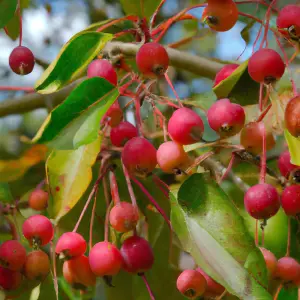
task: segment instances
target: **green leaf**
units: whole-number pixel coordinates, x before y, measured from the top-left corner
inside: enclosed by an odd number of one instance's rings
[[[42,126],[32,141],[34,143],[46,143],[49,147],[53,147],[57,149],[65,150],[76,149],[81,146],[93,142],[98,136],[99,124],[101,119],[119,95],[118,90],[111,84],[103,78],[96,77],[88,79],[83,82],[75,89],[72,92],[64,102],[55,108],[47,118]]]
[[[54,150],[50,155],[46,163],[47,177],[50,187],[52,198],[49,208],[51,217],[57,222],[73,208],[87,189],[92,179],[92,170],[91,168],[95,162],[98,154],[100,150],[101,140],[99,137],[96,141],[88,145],[79,147],[77,150]]]
[[[248,105],[257,103],[258,99],[259,91],[259,84],[252,80],[248,73],[248,61],[243,62],[232,74],[213,88],[214,92],[219,99],[228,97],[232,102],[237,103],[243,105]]]
[[[260,250],[256,247],[245,226],[242,218],[236,208],[221,188],[212,180],[208,174],[194,174],[183,183],[178,193],[178,201],[172,194],[172,213],[171,218],[174,229],[179,238],[184,249],[192,255],[198,265],[210,276],[225,287],[229,292],[243,299],[272,299],[271,295],[267,292],[263,286],[267,286],[268,281],[266,268],[264,260]]]
[[[13,17],[17,7],[17,0],[0,0],[0,29],[4,27],[11,18]]]
[[[296,165],[299,166],[300,166],[300,150],[299,152],[300,146],[300,139],[295,137],[291,135],[287,129],[285,129],[284,132],[285,138],[287,142],[291,156],[291,163]]]
[[[7,183],[1,183],[0,181],[0,202],[3,203],[12,203],[13,199],[14,200],[10,190],[9,184]]]
[[[79,76],[84,71],[87,66],[99,52],[99,51],[103,49],[106,43],[111,40],[113,36],[110,34],[95,32],[84,32],[76,35],[63,47],[57,57],[45,71],[40,79],[36,83],[35,88],[37,92],[44,94],[52,93],[58,90]]]
[[[241,36],[245,42],[247,46],[248,42],[249,43],[251,35],[250,36],[250,31],[253,27],[256,22],[255,20],[250,20],[250,22],[243,28],[241,32]]]
[[[136,15],[136,16],[149,18],[154,12],[158,6],[160,4],[161,0],[139,0],[135,1],[129,0],[122,0],[120,1],[124,10],[127,15]]]

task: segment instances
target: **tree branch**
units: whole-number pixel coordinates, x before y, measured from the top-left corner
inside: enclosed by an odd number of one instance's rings
[[[63,101],[78,84],[87,78],[83,78],[74,82],[62,89],[52,94],[44,95],[45,94],[32,93],[18,98],[8,99],[0,103],[0,117],[13,114],[18,114],[28,112],[35,109],[49,106],[49,104],[54,107]],[[170,64],[176,68],[182,69],[193,73],[200,76],[213,79],[218,71],[222,68],[222,64],[217,62],[211,61],[208,59],[197,56],[171,48],[167,48],[170,59]],[[118,54],[122,54],[127,57],[134,57],[139,48],[139,45],[130,43],[110,42],[106,46],[103,52],[108,54],[110,56],[117,56]]]

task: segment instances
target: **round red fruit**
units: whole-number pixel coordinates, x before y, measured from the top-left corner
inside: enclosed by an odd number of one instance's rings
[[[63,254],[64,258],[66,259],[70,259],[79,256],[83,255],[85,253],[87,246],[86,242],[83,237],[79,234],[75,232],[65,232],[59,239],[56,245],[55,252],[58,254]]]
[[[89,262],[92,272],[97,276],[112,276],[118,274],[123,264],[123,260],[120,252],[116,246],[108,242],[104,241],[98,243],[94,245],[90,252],[89,257]]]
[[[285,124],[287,129],[291,135],[298,138],[300,135],[300,96],[295,96],[297,97],[292,98],[288,103],[285,110]]]
[[[120,202],[114,206],[110,212],[109,218],[111,226],[117,231],[120,232],[127,232],[133,230],[136,226],[139,219],[138,211],[137,207],[134,207],[131,203],[125,202]]]
[[[289,150],[286,150],[280,154],[278,161],[278,167],[282,176],[288,178],[291,172],[292,171],[297,168],[299,167],[291,163],[291,156]]]
[[[207,287],[207,283],[205,277],[199,272],[195,270],[184,270],[179,276],[177,280],[177,289],[186,297],[190,299],[195,299],[203,295]]]
[[[248,71],[251,78],[255,81],[259,83],[271,84],[280,79],[283,75],[285,71],[285,65],[280,55],[276,51],[272,49],[265,48],[257,51],[250,57],[248,64]]]
[[[277,260],[274,254],[270,251],[266,249],[261,247],[260,249],[263,255],[266,265],[269,274],[269,278],[270,276],[272,278],[275,274],[277,267]]]
[[[26,260],[26,251],[24,247],[21,243],[16,240],[10,240],[3,242],[0,246],[0,264],[2,267],[10,269],[10,270],[17,271],[21,270]]]
[[[90,78],[95,77],[100,77],[105,79],[115,86],[118,84],[117,74],[113,66],[108,60],[102,59],[96,59],[89,64],[87,72],[87,76]]]
[[[278,211],[280,207],[280,198],[278,193],[275,187],[270,184],[258,184],[253,186],[248,189],[245,195],[244,200],[245,207],[247,211],[253,218],[261,220],[265,220],[275,215]]]
[[[28,202],[29,207],[37,211],[41,211],[47,208],[48,204],[49,194],[41,189],[36,189],[30,194]]]
[[[149,270],[152,266],[154,262],[154,258],[153,251],[148,241],[138,236],[133,236],[126,239],[123,244],[120,250],[124,261],[123,267],[126,271],[130,273],[141,274]]]
[[[282,8],[277,17],[276,22],[278,30],[286,37],[296,41],[298,42],[300,35],[300,6],[291,4]]]
[[[35,64],[35,59],[33,54],[31,50],[26,47],[22,46],[17,46],[11,53],[9,59],[9,65],[13,72],[20,75],[26,75],[32,72],[33,69]]]
[[[187,145],[195,143],[200,141],[203,135],[204,131],[204,126],[203,122],[201,118],[197,113],[192,110],[188,108],[180,108],[175,111],[171,117],[168,123],[168,131],[173,140],[178,143],[183,145]]]
[[[32,246],[33,245],[43,246],[47,244],[53,239],[54,231],[53,226],[50,220],[46,217],[42,215],[36,215],[29,217],[23,224],[23,234]]]
[[[282,257],[282,258],[278,260],[276,271],[276,277],[286,282],[292,281],[296,279],[300,276],[300,266],[298,262],[293,258],[289,257]]]
[[[102,120],[102,123],[108,122],[108,123],[112,128],[118,126],[123,119],[123,112],[120,107],[119,103],[117,101],[115,102],[114,102],[105,115]]]
[[[227,64],[218,72],[215,78],[214,85],[212,86],[216,86],[222,81],[229,77],[239,66],[238,64]]]
[[[281,196],[281,204],[287,216],[295,216],[299,214],[300,214],[300,185],[290,185],[292,186],[287,186],[284,190]]]
[[[44,252],[40,250],[38,250],[32,252],[28,254],[24,267],[24,274],[28,279],[33,280],[37,280],[42,281],[46,278],[50,271],[50,261],[48,255]]]
[[[14,290],[18,288],[21,284],[22,280],[22,276],[20,272],[18,271],[14,271],[4,268],[0,267],[0,288],[4,289],[5,290]]]
[[[169,65],[169,57],[167,52],[163,46],[159,44],[154,42],[150,42],[142,45],[137,53],[136,58],[136,62],[139,70],[144,76],[149,77],[155,77],[164,75]]]
[[[114,146],[119,147],[123,147],[127,141],[128,141],[134,137],[136,137],[138,136],[138,132],[137,128],[130,123],[126,121],[122,122],[117,126],[111,129],[110,136],[111,142]]]
[[[207,113],[208,122],[211,128],[217,132],[223,138],[235,135],[240,132],[244,125],[245,121],[245,113],[243,107],[237,104],[231,103],[229,99],[220,99],[210,107]]]

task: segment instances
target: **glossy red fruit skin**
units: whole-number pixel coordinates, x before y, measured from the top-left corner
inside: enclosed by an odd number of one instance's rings
[[[300,135],[300,96],[295,96],[297,97],[292,98],[288,103],[285,110],[285,125],[290,134],[295,137],[299,137]]]
[[[24,247],[21,243],[16,240],[10,240],[3,242],[0,246],[0,266],[7,268],[13,271],[17,271],[21,270],[26,260],[26,251]]]
[[[104,241],[98,243],[94,245],[90,252],[89,257],[89,262],[92,272],[97,276],[112,276],[118,274],[123,264],[123,260],[120,252],[116,246],[108,242]]]
[[[299,214],[300,214],[300,185],[290,185],[292,186],[287,186],[282,193],[281,198],[281,204],[284,211],[286,215],[291,216],[295,216]]]
[[[290,172],[297,168],[298,168],[298,166],[291,163],[291,156],[289,150],[285,150],[287,151],[282,152],[279,157],[278,160],[278,167],[280,171],[281,175],[287,178],[289,177]]]
[[[227,64],[218,72],[215,78],[214,85],[213,84],[214,88],[216,86],[222,81],[229,77],[239,66],[238,64]]]
[[[64,262],[63,267],[63,275],[66,281],[70,284],[75,286],[79,284],[83,285],[86,287],[95,286],[96,282],[96,277],[94,273],[92,271],[89,264],[89,260],[87,256],[82,255],[77,257],[76,257]]]
[[[217,132],[222,138],[225,137],[233,136],[240,132],[243,127],[245,123],[245,113],[243,107],[235,103],[231,103],[229,99],[220,99],[211,106],[207,112],[207,116],[208,122],[211,128]]]
[[[260,220],[268,219],[273,216],[277,213],[280,207],[280,198],[276,188],[269,184],[263,183],[265,184],[257,184],[253,186],[248,189],[245,195],[244,200],[245,207],[248,213],[254,218]]]
[[[87,75],[89,78],[96,77],[100,77],[105,79],[115,86],[117,85],[118,81],[117,74],[113,66],[108,60],[104,59],[96,59],[89,64],[87,71]]]
[[[240,142],[243,147],[248,151],[256,155],[260,154],[262,152],[263,144],[264,124],[261,122],[251,122],[247,124],[246,124],[242,130],[241,133],[240,138]],[[272,133],[267,131],[266,134],[266,147],[267,151],[271,149],[275,146],[275,140],[272,134]]]
[[[142,45],[136,55],[136,60],[137,66],[140,72],[146,77],[151,78],[164,75],[169,65],[169,57],[167,52],[163,46],[158,43],[150,42]]]
[[[196,271],[201,273],[204,277],[206,279],[207,285],[205,292],[203,296],[206,297],[216,297],[222,294],[225,290],[225,288],[214,280],[208,275],[200,268],[197,268]]]
[[[114,146],[119,147],[123,147],[127,141],[133,138],[138,136],[138,132],[137,128],[130,123],[126,121],[123,121],[117,126],[111,129],[110,136],[111,142]]]
[[[0,289],[9,290],[14,290],[18,288],[21,284],[22,280],[22,276],[20,272],[18,271],[14,271],[1,267],[0,268]]]
[[[284,62],[281,57],[276,51],[272,49],[265,48],[257,51],[250,57],[248,64],[248,71],[251,78],[255,81],[259,83],[263,83],[268,84],[272,83],[275,81],[280,79],[283,75],[285,71],[285,66]]]
[[[110,212],[109,218],[111,226],[117,231],[120,232],[127,232],[133,230],[136,226],[138,222],[139,218],[138,211],[137,207],[134,207],[131,203],[125,202],[120,202],[113,207]]]
[[[264,258],[268,272],[270,278],[274,277],[275,273],[276,273],[277,265],[277,260],[274,254],[270,251],[266,249],[261,247],[260,249],[264,257]]]
[[[22,75],[26,75],[32,72],[33,69],[35,64],[35,60],[34,56],[32,52],[29,48],[23,46],[19,46],[15,48],[14,48],[10,55],[9,60],[9,64],[11,69],[17,74]]]
[[[40,250],[35,250],[37,251],[30,252],[27,257],[24,267],[24,275],[30,280],[37,280],[41,281],[45,279],[49,273],[50,271],[50,261],[48,256],[45,252]]]
[[[195,143],[200,141],[203,135],[204,130],[204,126],[203,122],[201,118],[197,113],[192,110],[188,108],[180,108],[175,111],[171,117],[168,123],[168,131],[173,140],[182,145],[187,145]]]
[[[41,189],[36,189],[30,194],[28,202],[29,207],[37,211],[41,211],[47,208],[49,196],[49,194]]]
[[[104,116],[102,120],[102,124],[104,124],[107,120],[108,122],[108,124],[113,128],[119,125],[120,123],[123,119],[123,111],[122,111],[118,102],[119,101],[115,101]]]
[[[168,141],[161,144],[157,151],[157,160],[158,164],[162,170],[166,173],[171,173],[169,174],[176,173],[184,169],[189,160],[188,156],[181,145],[177,143],[172,141]]]
[[[293,258],[289,257],[283,257],[278,260],[275,277],[280,279],[286,282],[292,281],[300,276],[300,266],[298,262]]]
[[[43,246],[47,244],[52,240],[54,235],[54,231],[53,226],[50,220],[46,217],[42,215],[36,215],[29,217],[23,224],[23,234],[30,244],[36,243],[40,246]]]
[[[142,177],[146,176],[154,170],[157,164],[156,153],[157,152],[154,146],[146,139],[142,137],[134,137],[126,143],[123,149],[122,154],[122,160],[129,173],[137,175]]]
[[[83,255],[85,253],[87,246],[86,242],[83,237],[79,234],[75,232],[66,232],[60,237],[56,245],[55,251],[58,255],[59,254],[63,253],[66,259],[69,259]]]
[[[133,236],[128,238],[124,241],[120,251],[122,255],[124,262],[123,268],[126,272],[137,274],[141,274],[149,270],[152,266],[154,262],[154,258],[153,251],[148,241],[138,236]]]
[[[207,282],[204,276],[199,272],[195,270],[184,270],[179,276],[177,279],[177,289],[185,296],[190,299],[195,299],[203,295],[206,290],[207,286]]]

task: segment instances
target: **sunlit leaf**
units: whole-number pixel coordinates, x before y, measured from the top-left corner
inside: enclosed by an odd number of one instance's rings
[[[300,166],[300,150],[299,152],[300,146],[300,139],[295,137],[291,135],[287,129],[285,129],[284,132],[285,138],[287,142],[291,156],[291,163],[296,165]]]
[[[158,6],[161,1],[162,0],[138,0],[134,1],[130,0],[122,0],[120,1],[124,10],[127,15],[136,15],[136,16],[149,18],[154,12]]]
[[[4,27],[11,18],[13,17],[17,7],[17,0],[0,0],[0,29]]]

